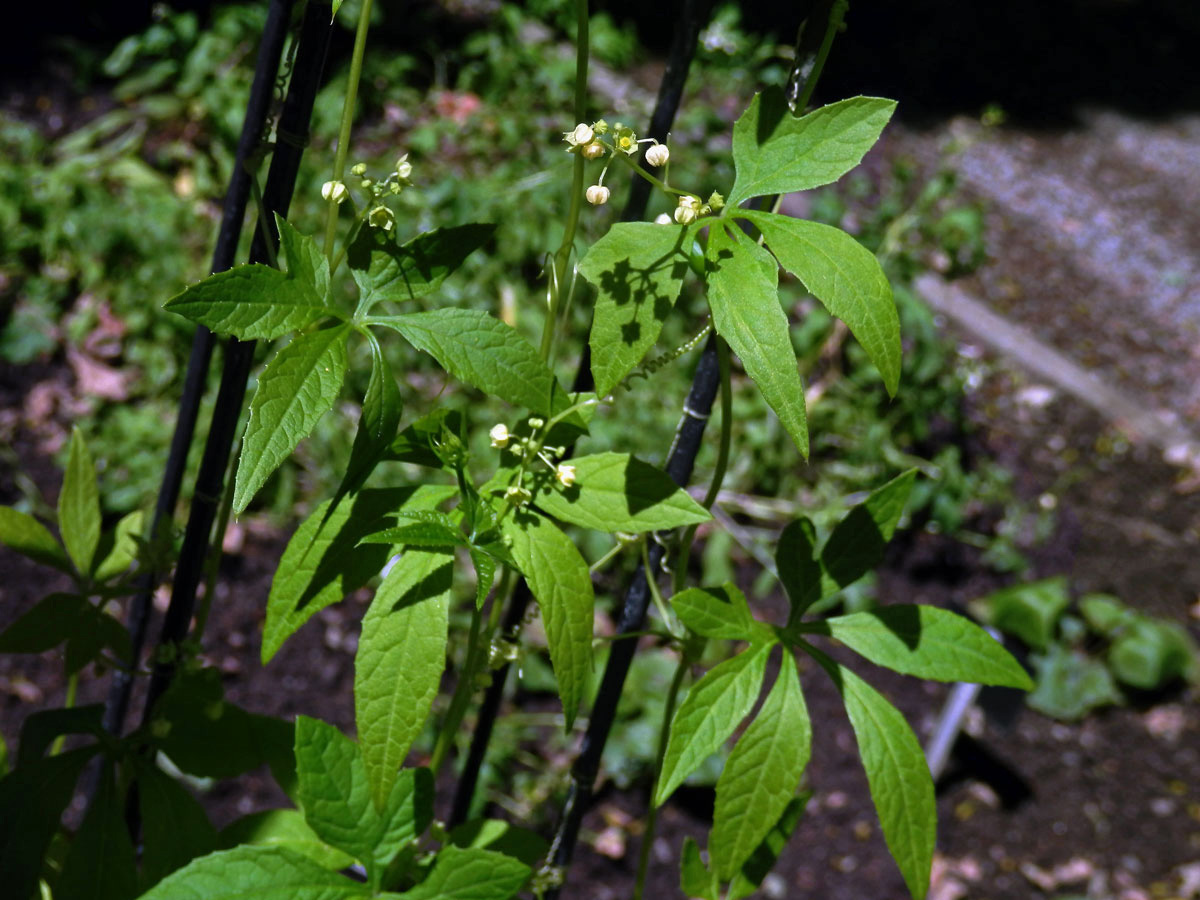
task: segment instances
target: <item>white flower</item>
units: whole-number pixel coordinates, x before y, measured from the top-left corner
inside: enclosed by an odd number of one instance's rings
[[[584,123],[580,123],[570,132],[564,133],[564,139],[572,148],[590,143],[593,140],[595,133],[592,127]]]
[[[674,212],[673,217],[676,222],[683,225],[688,225],[694,222],[697,218],[697,210],[689,206],[685,206],[681,204]]]
[[[654,220],[655,224],[666,225],[672,223],[672,216],[667,213],[661,213]]]
[[[607,203],[610,196],[610,192],[608,188],[598,184],[587,188],[585,195],[588,202],[597,206]]]
[[[662,144],[653,144],[646,152],[645,158],[647,163],[654,167],[660,167],[666,164],[669,158],[669,150],[667,146]]]
[[[556,478],[563,487],[570,487],[575,483],[576,477],[576,468],[574,465],[560,464],[556,466]]]
[[[322,186],[321,193],[323,199],[327,201],[331,200],[335,203],[340,204],[348,198],[349,194],[345,184],[339,181],[328,181]]]
[[[413,169],[412,165],[408,160],[408,154],[406,153],[398,159],[396,166],[396,174],[400,181],[407,183],[410,179]]]
[[[390,208],[383,206],[376,206],[368,213],[368,222],[371,227],[380,228],[389,233],[395,227],[395,214]]]
[[[602,157],[606,150],[606,146],[600,141],[594,140],[581,147],[581,153],[587,159],[596,159]]]
[[[504,423],[500,423],[493,426],[489,433],[492,447],[498,449],[506,447],[510,440],[510,433]]]
[[[509,487],[505,493],[505,499],[510,505],[517,506],[522,506],[528,503],[532,498],[532,494],[528,489],[515,485]]]

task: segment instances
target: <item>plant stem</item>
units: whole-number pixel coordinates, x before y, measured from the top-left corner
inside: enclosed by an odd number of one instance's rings
[[[352,54],[334,164],[333,181],[343,182],[356,104],[356,96],[361,75],[362,65],[373,0],[363,0],[359,15]],[[332,273],[333,249],[335,240],[339,205],[331,198],[328,203],[324,243],[324,255],[330,260]]]
[[[566,224],[562,241],[554,256],[550,279],[548,308],[542,334],[540,348],[542,359],[548,363],[552,361],[554,340],[564,287],[584,196],[584,159],[581,153],[575,153],[571,191]],[[582,122],[587,116],[587,83],[589,48],[589,17],[587,0],[575,0],[577,29],[576,40],[576,67],[574,113],[576,122]]]
[[[841,27],[849,5],[848,0],[834,0],[828,16],[827,24],[821,42],[811,69],[804,77],[804,81],[795,105],[796,114],[801,115],[809,103],[831,48],[834,38]]]
[[[681,655],[666,698],[658,740],[653,771],[654,777],[651,789],[649,806],[639,854],[638,865],[633,900],[642,900],[657,821],[657,808],[654,801],[665,756],[670,727],[679,692],[691,664],[691,657],[686,648]]]
[[[67,682],[63,709],[72,709],[75,705],[79,676],[78,671],[69,675]],[[65,740],[65,734],[60,734],[54,741],[49,751],[49,756],[55,756],[60,753]]]

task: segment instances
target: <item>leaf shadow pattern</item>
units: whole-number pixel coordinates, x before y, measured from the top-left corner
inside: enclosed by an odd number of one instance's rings
[[[432,571],[398,598],[391,607],[390,612],[395,613],[424,601],[446,594],[452,589],[454,559],[453,548],[423,548],[424,552],[445,552],[447,561]]]
[[[657,333],[674,306],[675,297],[659,290],[653,277],[666,271],[667,278],[677,281],[682,280],[687,271],[687,262],[680,254],[683,237],[681,233],[679,242],[673,250],[643,267],[635,268],[627,258],[618,260],[611,268],[600,273],[599,286],[614,302],[618,308],[631,306],[629,320],[621,324],[621,341],[632,347],[642,338],[643,312],[647,304],[652,303],[651,318],[658,323]]]

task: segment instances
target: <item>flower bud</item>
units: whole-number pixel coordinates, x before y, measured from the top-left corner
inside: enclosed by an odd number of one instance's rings
[[[401,181],[406,182],[410,179],[413,169],[412,165],[408,160],[408,154],[406,153],[399,158],[396,164],[396,172],[397,176]]]
[[[370,227],[381,228],[385,231],[389,232],[395,227],[395,215],[390,208],[383,206],[377,206],[370,211],[367,218]]]
[[[322,186],[321,193],[323,200],[331,201],[339,205],[348,198],[349,194],[345,184],[339,181],[328,181]]]
[[[654,224],[667,225],[672,223],[672,216],[666,213],[661,213],[654,219]]]
[[[504,448],[508,445],[510,438],[510,433],[504,423],[500,423],[493,426],[489,433],[492,447],[498,449]]]
[[[718,191],[713,191],[708,200],[707,204],[713,211],[722,209],[725,205],[725,198]]]
[[[696,221],[698,214],[695,208],[688,206],[680,205],[674,212],[673,217],[676,222],[683,225],[689,225]]]
[[[587,159],[596,159],[602,157],[605,152],[605,146],[601,141],[594,140],[581,147],[581,153]]]
[[[532,494],[528,489],[515,485],[508,488],[505,493],[505,498],[508,503],[513,506],[523,506],[532,500]]]
[[[595,133],[592,127],[584,123],[580,123],[570,132],[564,133],[564,139],[571,147],[575,147],[589,143],[593,140]]]
[[[660,167],[666,164],[669,158],[669,148],[665,145],[656,143],[647,149],[645,157],[648,164],[654,167]]]
[[[365,175],[367,168],[364,163],[356,163],[351,169],[351,174],[361,177],[361,176]]]
[[[587,188],[585,195],[588,202],[597,206],[607,203],[610,196],[610,192],[608,188],[597,184]]]
[[[556,478],[563,487],[570,487],[575,483],[576,477],[576,468],[574,465],[560,464],[556,468]]]

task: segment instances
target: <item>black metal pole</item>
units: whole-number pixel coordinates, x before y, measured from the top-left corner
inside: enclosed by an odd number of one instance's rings
[[[241,414],[256,342],[229,338],[226,343],[223,371],[210,429],[200,465],[169,606],[163,622],[159,645],[176,646],[186,637],[195,602],[238,423]],[[263,192],[263,205],[267,215],[259,221],[251,246],[250,261],[262,263],[269,260],[268,242],[277,246],[278,236],[271,213],[287,214],[303,152],[307,144],[313,105],[321,80],[331,35],[332,15],[329,0],[308,0],[300,30],[293,72],[276,131],[277,142]],[[153,672],[143,718],[149,720],[154,704],[169,684],[175,669],[174,662],[158,661]]]
[[[248,201],[252,176],[249,163],[261,140],[269,112],[288,30],[294,0],[271,0],[269,7],[230,182],[225,196],[221,223],[212,258],[211,273],[221,272],[233,266]],[[160,487],[149,534],[155,539],[173,518],[208,374],[214,340],[211,330],[199,325],[194,335],[174,432]],[[105,709],[104,726],[108,732],[119,735],[123,728],[133,684],[133,673],[139,662],[148,624],[152,594],[161,574],[152,570],[140,577],[127,619],[132,643],[127,670],[115,670]]]

